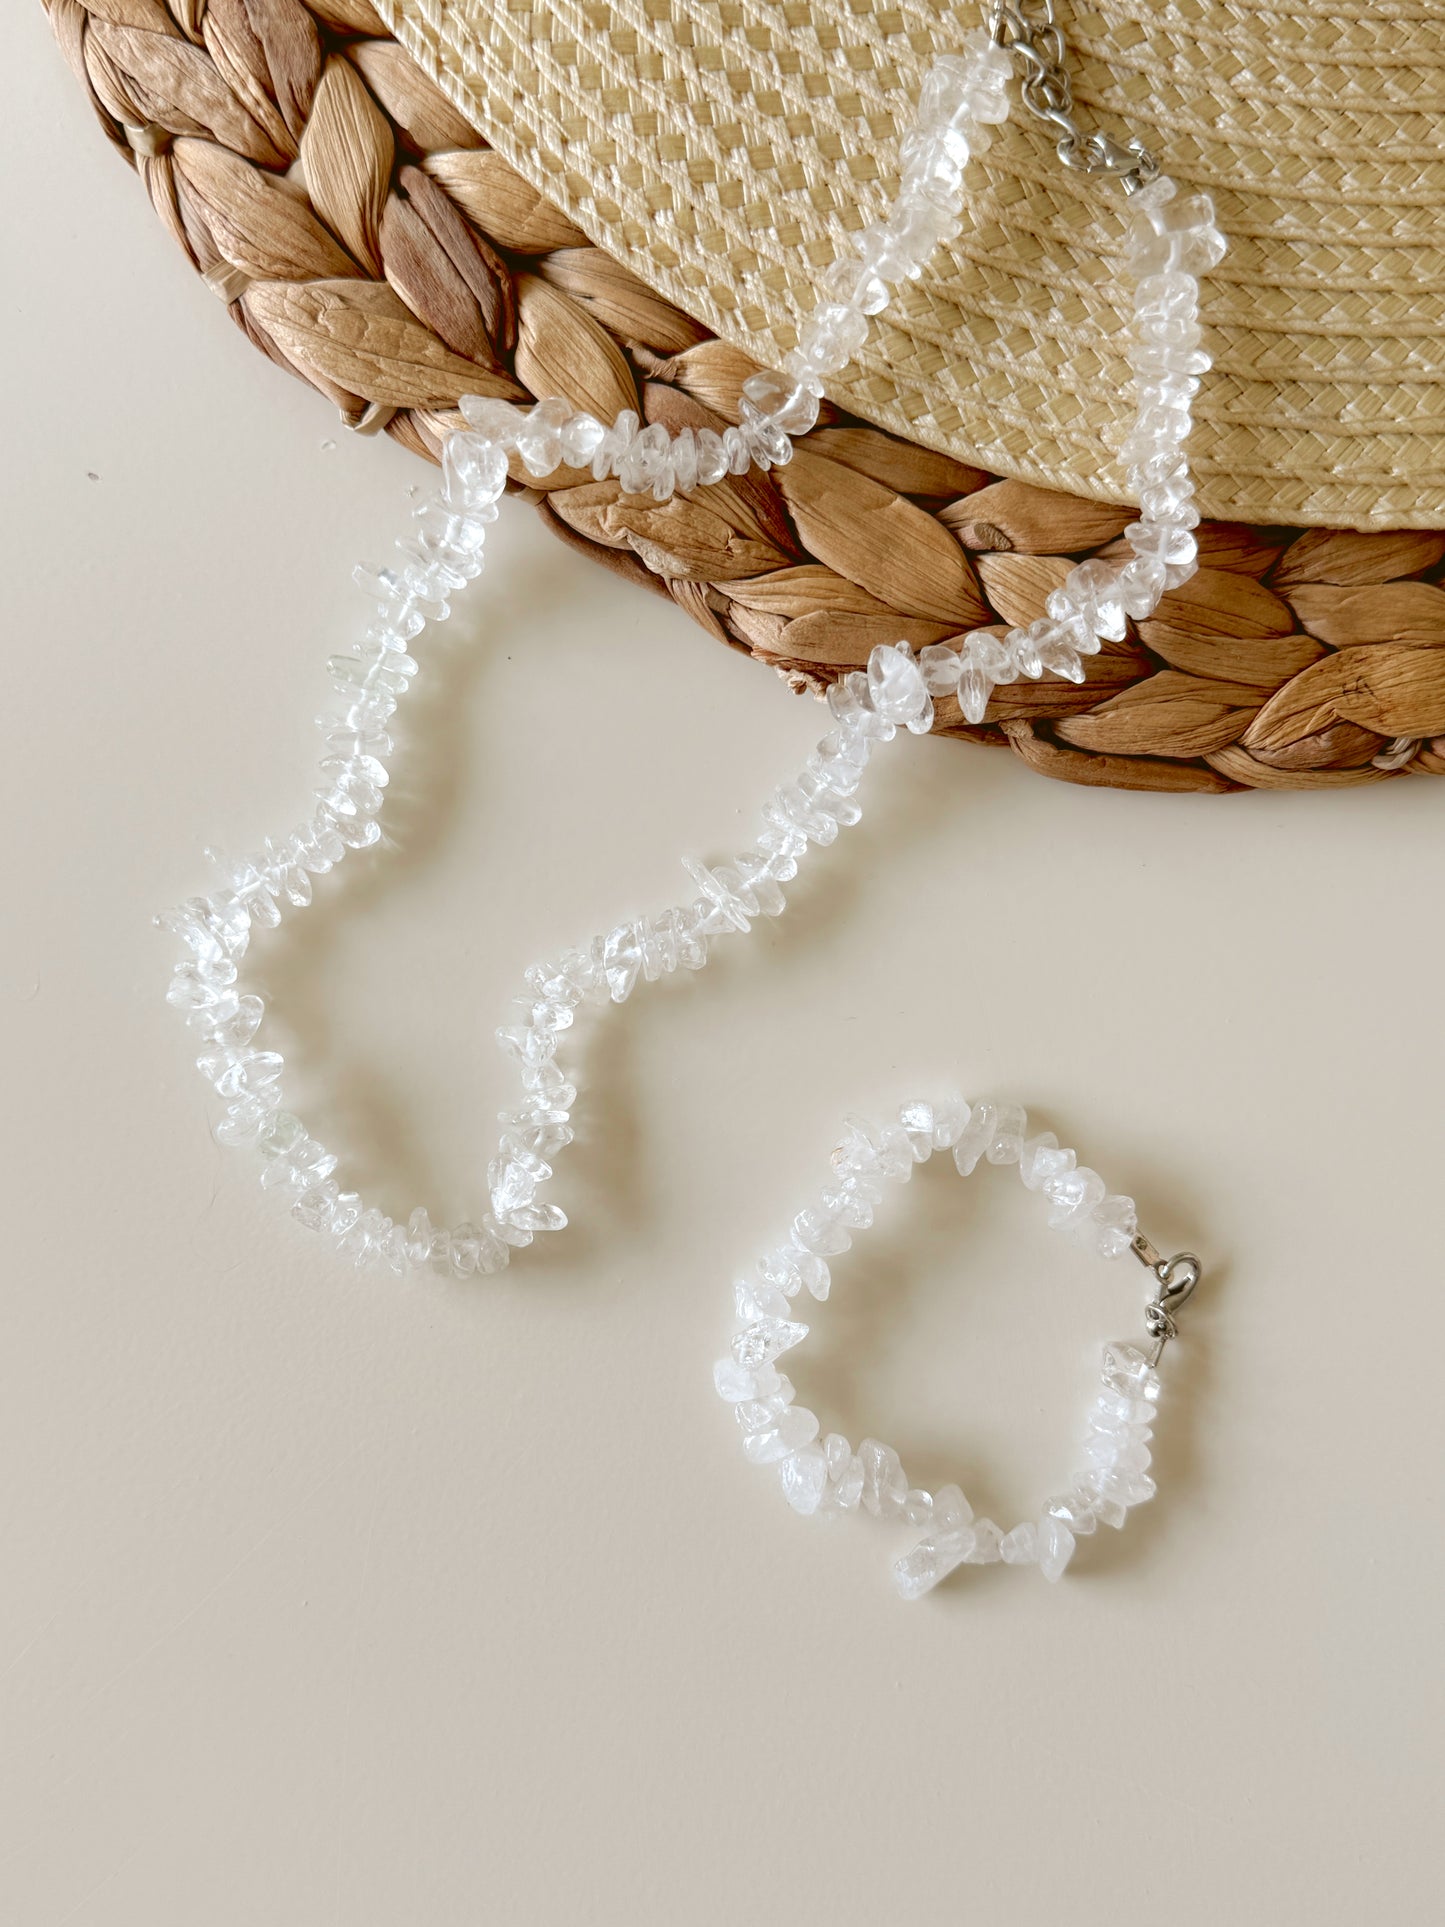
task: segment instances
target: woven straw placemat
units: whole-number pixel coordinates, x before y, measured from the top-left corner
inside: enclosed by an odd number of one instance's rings
[[[1180,179],[1212,192],[1233,251],[1205,286],[1205,318],[1216,369],[1200,395],[1191,454],[1206,512],[1236,519],[1401,528],[1445,525],[1445,5],[1425,0],[1086,0],[1062,8],[1081,117],[1116,134],[1133,129]],[[492,143],[586,233],[713,332],[771,363],[787,348],[842,237],[884,212],[924,68],[983,17],[971,0],[376,0],[400,40]],[[879,426],[1003,473],[1106,500],[1122,488],[1110,457],[1130,426],[1132,379],[1122,353],[1129,295],[1116,270],[1122,231],[1118,193],[1059,166],[1045,132],[1020,110],[970,175],[970,221],[876,328],[832,396]]]
[[[57,34],[109,138],[138,172],[161,219],[251,343],[322,393],[354,428],[382,430],[432,460],[468,391],[523,398],[560,393],[608,418],[625,406],[675,427],[735,421],[740,385],[754,365],[599,249],[486,142],[390,36],[367,0],[46,0]],[[1347,788],[1410,773],[1445,773],[1445,532],[1302,530],[1271,514],[1261,526],[1215,519],[1201,527],[1201,570],[1128,637],[1089,660],[1082,687],[1049,680],[999,688],[982,727],[969,728],[951,703],[939,713],[944,734],[1009,747],[1036,769],[1071,781],[1145,789]],[[1031,620],[1077,556],[1114,553],[1133,510],[1035,487],[882,432],[831,405],[785,469],[735,478],[661,505],[568,470],[518,488],[562,539],[677,604],[720,641],[750,651],[801,689],[819,689],[883,641],[944,642],[976,626]]]

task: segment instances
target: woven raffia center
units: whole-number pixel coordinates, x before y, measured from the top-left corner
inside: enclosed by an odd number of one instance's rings
[[[277,363],[312,384],[358,429],[379,429],[433,461],[467,392],[515,400],[556,393],[608,420],[625,407],[673,429],[736,421],[739,388],[755,364],[596,245],[484,139],[393,39],[366,0],[47,0],[57,34],[110,137],[136,167],[161,218],[245,334]],[[978,729],[944,704],[944,733],[1009,746],[1038,770],[1073,781],[1172,790],[1346,786],[1445,769],[1445,532],[1302,530],[1284,515],[1203,524],[1200,573],[1119,643],[1104,646],[1079,687],[1050,680],[1001,687]],[[883,641],[938,642],[1034,619],[1077,556],[1116,553],[1133,510],[1008,479],[867,423],[834,404],[785,469],[733,479],[660,504],[570,470],[518,487],[563,539],[676,602],[713,635],[770,663],[798,689],[820,689]]]
[[[1099,0],[1067,9],[1071,71],[1084,124],[1139,133],[1179,179],[1211,191],[1233,250],[1208,283],[1205,317],[1216,370],[1200,397],[1191,454],[1206,512],[1243,519],[1397,527],[1445,525],[1445,12],[1437,6],[1272,4],[1249,0]],[[715,332],[770,363],[791,346],[817,277],[848,234],[885,212],[901,136],[928,62],[979,23],[982,6],[919,0],[798,6],[795,0],[535,0],[522,9],[488,0],[378,0],[403,42],[505,155],[595,240]],[[1129,430],[1131,379],[1122,351],[1128,317],[1119,197],[1058,164],[1044,132],[1020,113],[970,172],[970,220],[867,341],[836,396],[881,427],[1011,475],[1106,499],[1121,488],[1111,451]]]

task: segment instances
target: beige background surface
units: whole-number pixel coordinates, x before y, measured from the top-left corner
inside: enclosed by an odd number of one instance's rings
[[[346,1276],[208,1138],[206,1101],[162,994],[168,950],[148,914],[200,885],[204,842],[245,845],[302,806],[326,654],[347,637],[349,565],[382,554],[420,472],[395,447],[351,439],[233,333],[99,142],[37,16],[13,34],[9,190],[2,205],[6,406],[3,1052],[6,1236],[0,1358],[0,1894],[16,1927],[453,1927],[453,1923],[1006,1922],[1337,1923],[1435,1918],[1442,1704],[1440,820],[1445,788],[1421,781],[1341,796],[1174,799],[1075,792],[958,744],[910,743],[876,773],[866,824],[816,864],[792,914],[694,980],[646,993],[587,1036],[583,1139],[558,1183],[578,1227],[498,1282],[470,1289]],[[843,1113],[950,1086],[1020,1096],[1138,1199],[1157,1239],[1196,1245],[1216,1268],[1170,1366],[1159,1500],[1052,1589],[1026,1573],[977,1571],[913,1608],[886,1584],[901,1538],[873,1521],[799,1522],[743,1461],[709,1384],[734,1272],[807,1196]],[[431,654],[412,710],[391,853],[365,860],[258,956],[319,1126],[386,1207],[475,1208],[504,1081],[488,1037],[520,967],[552,947],[678,890],[680,851],[722,854],[820,731],[818,710],[558,547],[511,509],[495,571]],[[888,1436],[927,1481],[959,1473],[979,1506],[1018,1516],[1069,1464],[1096,1340],[1136,1328],[1142,1273],[1092,1265],[1045,1231],[1016,1186],[962,1187],[933,1167],[840,1278],[798,1385],[840,1429]]]

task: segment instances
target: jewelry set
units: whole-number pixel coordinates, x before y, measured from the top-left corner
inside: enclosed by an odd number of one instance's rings
[[[1210,361],[1200,346],[1199,280],[1226,251],[1207,196],[1180,193],[1140,145],[1079,132],[1051,0],[993,0],[989,24],[927,72],[915,126],[900,143],[901,187],[886,218],[863,229],[823,276],[821,295],[782,365],[745,382],[738,426],[673,433],[626,411],[607,424],[552,397],[527,410],[472,397],[444,448],[441,486],[420,506],[394,566],[356,572],[372,613],[356,649],[329,661],[336,705],[323,719],[316,805],[302,823],[239,860],[210,852],[219,883],[159,920],[183,945],[167,994],[200,1046],[196,1064],[223,1104],[216,1138],[257,1153],[261,1183],[350,1262],[403,1274],[421,1268],[461,1279],[494,1271],[567,1218],[544,1194],[557,1157],[572,1140],[576,1090],[564,1065],[566,1035],[586,1009],[626,1000],[639,985],[705,966],[716,942],[779,914],[802,861],[860,819],[863,783],[876,750],[932,728],[935,697],[955,696],[969,722],[980,723],[995,685],[1047,675],[1083,680],[1082,661],[1194,574],[1198,515],[1185,453],[1193,399]],[[510,1020],[496,1034],[519,1085],[487,1172],[489,1205],[476,1221],[439,1227],[420,1205],[403,1224],[340,1186],[336,1158],[285,1105],[282,1056],[261,1042],[264,1002],[240,980],[252,934],[311,902],[314,879],[380,839],[395,714],[419,669],[411,648],[477,574],[513,459],[538,479],[565,463],[661,500],[748,470],[782,465],[817,418],[826,381],[844,368],[889,300],[964,223],[964,173],[1007,117],[1015,71],[1028,109],[1052,128],[1063,164],[1118,181],[1128,198],[1124,269],[1132,283],[1137,419],[1118,456],[1141,515],[1126,531],[1130,560],[1078,564],[1034,623],[921,649],[885,645],[828,691],[831,726],[799,775],[767,798],[751,845],[721,865],[689,861],[686,900],[611,929],[525,972]],[[1046,1132],[1032,1134],[1018,1104],[912,1101],[879,1127],[851,1120],[834,1155],[832,1179],[735,1291],[736,1335],[714,1372],[717,1393],[733,1408],[745,1457],[769,1468],[798,1513],[860,1510],[905,1522],[923,1534],[892,1568],[900,1595],[917,1599],[959,1566],[1003,1561],[1060,1578],[1080,1539],[1154,1495],[1148,1442],[1161,1387],[1158,1362],[1201,1267],[1189,1253],[1165,1261],[1138,1229],[1134,1207]],[[1108,1344],[1075,1478],[1011,1531],[973,1515],[960,1488],[912,1489],[891,1446],[822,1431],[777,1365],[809,1336],[795,1301],[828,1298],[831,1265],[872,1222],[888,1191],[936,1152],[950,1153],[960,1173],[1013,1164],[1055,1224],[1100,1259],[1132,1254],[1150,1269],[1146,1348]]]

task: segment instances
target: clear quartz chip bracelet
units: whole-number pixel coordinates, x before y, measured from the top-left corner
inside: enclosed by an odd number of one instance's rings
[[[835,1175],[817,1203],[796,1215],[788,1240],[759,1259],[753,1275],[734,1286],[736,1329],[728,1352],[714,1364],[714,1389],[733,1410],[748,1460],[772,1468],[785,1499],[801,1514],[864,1510],[926,1531],[893,1565],[894,1583],[903,1599],[918,1599],[963,1564],[1032,1564],[1055,1582],[1070,1564],[1078,1539],[1105,1525],[1121,1527],[1130,1509],[1154,1496],[1149,1445],[1162,1382],[1157,1369],[1164,1344],[1176,1334],[1175,1314],[1199,1282],[1202,1267],[1191,1253],[1164,1260],[1138,1232],[1133,1200],[1107,1193],[1103,1180],[1047,1132],[1031,1135],[1023,1106],[953,1099],[909,1102],[882,1128],[852,1119],[833,1155]],[[870,1227],[890,1185],[904,1182],[937,1151],[950,1151],[960,1175],[971,1175],[981,1162],[1017,1166],[1025,1188],[1043,1195],[1051,1225],[1069,1232],[1093,1254],[1112,1259],[1131,1252],[1150,1267],[1158,1289],[1144,1311],[1151,1349],[1116,1342],[1103,1347],[1100,1390],[1090,1410],[1079,1469],[1068,1488],[1046,1501],[1038,1515],[1004,1532],[991,1519],[975,1517],[959,1485],[949,1484],[932,1493],[911,1486],[895,1449],[870,1437],[854,1448],[838,1433],[819,1438],[820,1422],[812,1411],[795,1403],[794,1388],[777,1361],[803,1345],[811,1328],[796,1317],[794,1302],[804,1290],[821,1302],[831,1291],[829,1259],[849,1250],[855,1234]]]
[[[217,1139],[261,1151],[262,1182],[357,1265],[434,1269],[460,1277],[500,1270],[514,1250],[566,1221],[541,1195],[556,1155],[571,1139],[575,1088],[557,1061],[559,1041],[585,1002],[622,1001],[637,983],[705,964],[713,941],[780,912],[800,859],[859,818],[857,793],[873,749],[903,728],[921,734],[932,725],[932,695],[956,693],[968,720],[981,721],[994,685],[1049,674],[1082,681],[1084,660],[1194,573],[1198,516],[1184,451],[1193,396],[1209,360],[1199,345],[1198,279],[1225,251],[1206,196],[1180,197],[1162,175],[1133,195],[1124,266],[1135,282],[1133,358],[1138,380],[1137,426],[1121,451],[1126,486],[1139,494],[1141,518],[1125,532],[1132,558],[1119,566],[1096,560],[1075,567],[1048,600],[1046,616],[1003,635],[974,631],[958,647],[884,648],[829,692],[834,726],[800,776],[769,799],[755,843],[726,866],[688,865],[696,893],[663,913],[621,924],[527,974],[514,1017],[497,1035],[522,1084],[487,1172],[488,1207],[476,1221],[440,1228],[419,1206],[404,1225],[340,1186],[337,1159],[285,1105],[282,1055],[260,1042],[263,1000],[239,981],[252,934],[311,902],[314,878],[378,841],[394,745],[390,723],[419,668],[411,648],[477,574],[513,456],[535,478],[566,462],[660,499],[790,459],[793,439],[816,421],[825,382],[845,367],[896,286],[917,278],[935,248],[961,232],[965,169],[1009,114],[1008,84],[1016,62],[1024,72],[1026,102],[1039,59],[1021,8],[1002,7],[994,36],[979,30],[925,76],[916,127],[901,142],[901,188],[886,218],[853,237],[854,256],[835,260],[781,370],[759,372],[744,385],[737,426],[672,434],[627,412],[606,424],[554,397],[527,411],[473,397],[461,404],[468,426],[446,440],[441,485],[420,507],[394,567],[356,572],[373,608],[357,648],[329,660],[336,706],[319,721],[323,745],[315,807],[299,825],[237,860],[213,853],[218,883],[159,920],[182,941],[167,996],[191,1026],[200,1071],[223,1102]]]

